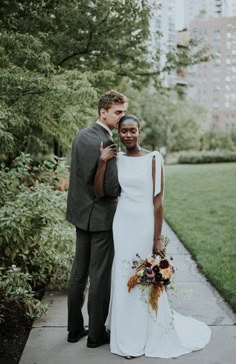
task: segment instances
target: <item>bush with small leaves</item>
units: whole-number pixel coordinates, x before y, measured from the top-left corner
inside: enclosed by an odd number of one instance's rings
[[[186,152],[180,153],[179,157],[178,158],[178,163],[181,164],[192,164],[213,163],[219,163],[232,162],[236,162],[236,152],[232,151],[206,151],[202,152]]]
[[[62,165],[53,168],[45,168],[45,165],[39,165],[34,172],[34,163],[29,156],[23,154],[15,160],[13,168],[3,167],[0,173],[0,188],[3,192],[0,199],[0,266],[7,268],[14,264],[18,267],[25,273],[29,273],[32,277],[31,283],[34,288],[40,286],[48,284],[59,287],[66,285],[71,265],[73,254],[74,229],[65,221],[66,197],[66,192],[57,190],[58,174]]]
[[[12,302],[16,303],[25,310],[27,316],[31,319],[36,319],[41,317],[47,310],[47,306],[34,297],[34,293],[31,286],[32,276],[28,273],[24,273],[18,268],[14,264],[10,268],[6,269],[1,268],[0,273],[0,306],[2,308],[8,304],[8,302]],[[4,319],[2,316],[2,320]]]

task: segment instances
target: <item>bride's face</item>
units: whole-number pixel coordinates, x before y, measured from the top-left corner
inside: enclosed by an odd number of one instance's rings
[[[138,143],[138,139],[140,134],[139,126],[138,126],[137,122],[131,119],[127,119],[120,125],[119,134],[118,132],[121,141],[126,147],[128,149],[135,147]]]

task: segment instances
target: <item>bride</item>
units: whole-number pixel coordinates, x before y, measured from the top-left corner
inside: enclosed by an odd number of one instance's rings
[[[115,255],[113,266],[113,276],[112,299],[110,310],[110,328],[111,332],[110,347],[112,353],[123,356],[128,359],[144,355],[148,357],[172,358],[201,349],[209,342],[211,334],[209,327],[204,323],[190,317],[184,317],[170,308],[166,292],[162,292],[159,298],[157,314],[151,309],[143,291],[137,286],[128,294],[127,281],[133,273],[130,263],[137,253],[143,258],[147,258],[153,253],[159,254],[161,258],[165,256],[165,249],[161,237],[163,217],[164,174],[162,157],[158,151],[150,152],[139,147],[138,141],[140,133],[140,123],[134,115],[126,115],[120,119],[118,130],[120,140],[126,146],[126,153],[118,152],[117,159],[118,176],[121,192],[113,224]],[[97,196],[103,196],[103,183],[107,160],[116,156],[116,152],[113,145],[103,149],[102,145],[95,181],[95,191]]]

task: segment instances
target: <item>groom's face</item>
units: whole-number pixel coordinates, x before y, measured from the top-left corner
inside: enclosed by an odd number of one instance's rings
[[[111,129],[118,128],[118,124],[120,119],[126,114],[128,104],[127,103],[124,103],[120,104],[113,104],[108,110],[104,109],[101,109],[101,116],[104,123]]]

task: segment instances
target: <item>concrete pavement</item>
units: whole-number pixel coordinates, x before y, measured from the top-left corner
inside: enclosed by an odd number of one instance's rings
[[[167,254],[174,257],[173,263],[176,268],[175,279],[176,290],[169,290],[169,297],[171,306],[178,312],[187,316],[192,316],[207,323],[211,327],[212,333],[212,337],[210,342],[203,350],[184,355],[175,359],[154,359],[142,357],[133,360],[132,363],[143,364],[150,363],[169,364],[174,362],[177,364],[232,364],[236,363],[236,317],[232,311],[218,293],[198,270],[195,263],[188,252],[181,243],[169,226],[165,223],[163,227],[163,234],[170,238],[170,243],[167,248]],[[49,307],[47,314],[39,320],[35,321],[21,359],[19,364],[107,364],[114,363],[118,364],[127,363],[126,359],[110,353],[108,344],[95,349],[90,349],[86,347],[86,338],[84,338],[77,343],[71,344],[66,342],[67,299],[66,293],[48,292],[43,300],[48,303]],[[84,310],[85,323],[87,321],[86,304]]]

